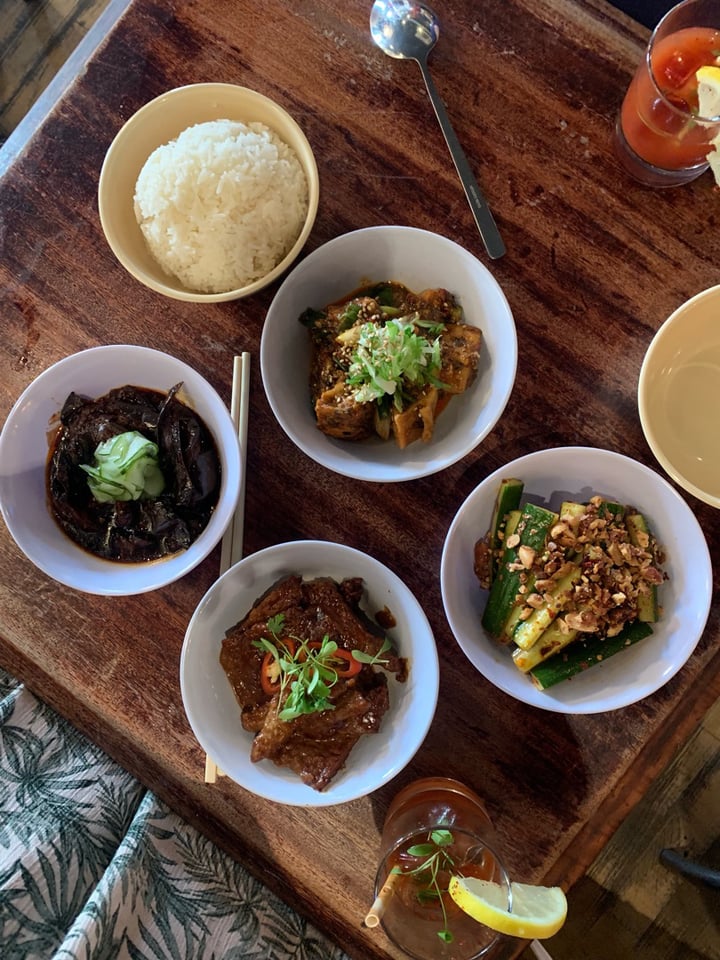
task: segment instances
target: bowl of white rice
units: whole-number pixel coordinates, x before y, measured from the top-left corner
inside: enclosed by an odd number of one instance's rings
[[[124,124],[111,144],[101,170],[98,196],[100,219],[107,241],[118,260],[134,278],[157,292],[176,299],[200,302],[226,301],[247,296],[270,284],[292,264],[306,243],[316,217],[319,194],[317,166],[309,142],[297,122],[279,104],[248,88],[224,83],[203,83],[176,88],[147,103]]]

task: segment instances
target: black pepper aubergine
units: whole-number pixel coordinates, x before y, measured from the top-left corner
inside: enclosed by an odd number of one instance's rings
[[[60,425],[48,460],[47,487],[51,511],[62,530],[75,542],[93,554],[113,561],[140,562],[161,558],[188,548],[206,527],[219,498],[221,470],[218,452],[210,431],[199,415],[176,397],[182,384],[177,384],[166,393],[129,385],[114,389],[96,400],[70,393],[60,413]],[[166,483],[162,493],[155,497],[104,503],[93,498],[82,464],[91,464],[99,444],[127,431],[136,431],[157,444],[159,465]]]

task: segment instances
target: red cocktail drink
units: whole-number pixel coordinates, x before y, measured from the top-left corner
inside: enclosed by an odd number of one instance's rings
[[[720,66],[720,0],[685,0],[666,15],[653,33],[644,61],[639,67],[629,87],[619,114],[616,130],[617,153],[624,167],[638,180],[651,186],[672,186],[693,180],[707,169],[712,139],[720,133],[720,117],[702,117],[699,110],[697,72],[702,66]]]
[[[444,778],[427,778],[413,782],[396,796],[387,813],[381,840],[381,860],[376,879],[375,894],[381,901],[381,923],[389,938],[408,955],[419,960],[470,960],[484,956],[498,943],[499,935],[471,918],[457,907],[447,892],[449,877],[454,874],[479,877],[504,884],[509,891],[509,880],[493,845],[495,840],[491,821],[479,797],[462,783]]]

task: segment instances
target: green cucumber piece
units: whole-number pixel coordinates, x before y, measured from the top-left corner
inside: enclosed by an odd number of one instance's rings
[[[521,672],[526,673],[544,661],[557,654],[574,640],[578,635],[578,631],[567,628],[565,633],[560,626],[559,619],[555,619],[543,633],[539,640],[528,650],[517,648],[512,652],[513,662]]]
[[[525,545],[539,552],[544,548],[548,532],[558,518],[557,514],[529,502],[523,509],[515,532],[519,535],[519,544],[514,547],[506,546],[510,536],[506,535],[506,544],[498,571],[491,588],[482,620],[482,625],[492,637],[501,638],[504,627],[515,605],[521,582],[521,570],[509,569],[517,561],[519,547]]]
[[[537,689],[543,690],[588,669],[652,634],[652,626],[637,619],[626,625],[620,633],[613,637],[590,636],[577,639],[562,652],[533,668],[529,675]]]
[[[638,598],[638,620],[648,623],[655,623],[659,618],[659,612],[657,588],[654,584],[648,584],[648,593],[641,593]],[[626,516],[625,521],[631,543],[635,546],[647,549],[650,537],[650,532],[643,514],[635,513]]]
[[[518,510],[524,487],[523,481],[513,478],[502,479],[498,488],[494,505],[490,529],[490,548],[491,552],[490,573],[490,585],[495,578],[499,566],[505,534],[505,530],[508,514],[512,511]]]
[[[562,501],[559,513],[561,520],[563,516],[580,517],[584,515],[587,509],[587,505],[576,501]]]
[[[621,518],[625,515],[625,506],[619,502],[603,500],[598,507],[598,516],[601,518],[605,518],[606,513],[610,515],[609,520]]]
[[[529,573],[525,586],[526,590],[523,594],[523,600],[518,601],[512,609],[503,627],[501,639],[503,643],[507,643],[511,640],[516,627],[520,621],[521,614],[525,607],[524,598],[533,591],[536,578],[535,573]]]
[[[542,606],[534,609],[526,619],[518,623],[511,638],[517,646],[524,650],[529,650],[540,640],[543,633],[563,610],[567,602],[569,593],[581,576],[581,568],[575,564],[565,576],[560,578],[548,595]]]

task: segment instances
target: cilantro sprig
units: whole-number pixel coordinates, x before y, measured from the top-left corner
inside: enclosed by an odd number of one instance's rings
[[[253,642],[253,646],[265,652],[267,660],[278,685],[278,718],[284,721],[290,721],[307,714],[335,708],[331,698],[332,689],[342,675],[350,676],[360,671],[362,664],[386,664],[382,657],[392,646],[386,637],[378,653],[373,655],[354,649],[350,655],[326,634],[319,643],[284,632],[285,618],[281,612],[267,621],[267,628],[272,638],[263,637]],[[350,660],[355,666],[347,666]]]
[[[449,928],[443,893],[447,892],[447,887],[440,886],[440,873],[454,868],[454,861],[447,848],[454,842],[452,831],[437,829],[429,832],[427,842],[410,846],[406,852],[412,858],[424,858],[419,865],[411,869],[404,870],[396,865],[391,872],[396,874],[413,876],[420,885],[416,895],[419,902],[424,903],[439,901],[443,918],[443,928],[436,933],[443,942],[449,943],[453,941],[453,935]]]

